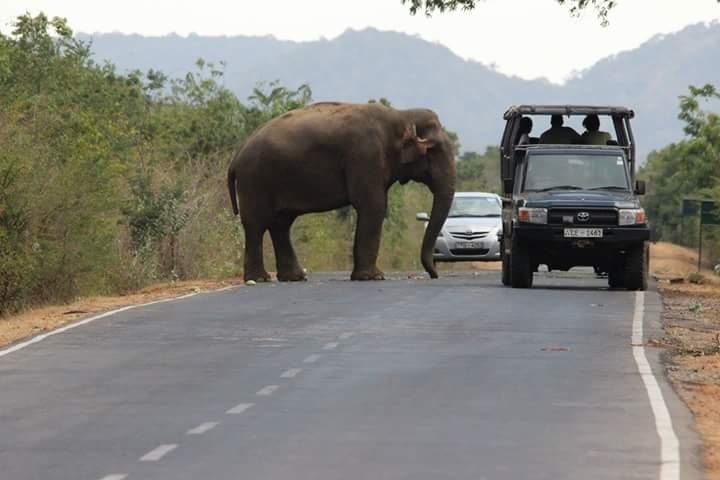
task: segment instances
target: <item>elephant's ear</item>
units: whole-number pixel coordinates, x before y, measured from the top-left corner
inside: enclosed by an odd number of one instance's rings
[[[435,145],[435,141],[430,139],[422,138],[417,135],[417,128],[414,123],[406,126],[403,134],[402,143],[402,148],[401,163],[405,164],[415,162],[420,156],[424,156],[427,154],[427,150]]]

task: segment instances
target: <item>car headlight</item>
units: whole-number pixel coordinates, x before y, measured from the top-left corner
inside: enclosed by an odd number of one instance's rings
[[[548,220],[547,209],[545,208],[531,208],[521,207],[518,211],[518,221],[523,223],[546,224]]]
[[[620,226],[629,225],[638,225],[645,224],[647,221],[646,214],[643,208],[637,209],[620,209],[619,211],[618,222]]]

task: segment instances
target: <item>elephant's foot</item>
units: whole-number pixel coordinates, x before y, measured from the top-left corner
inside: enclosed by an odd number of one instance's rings
[[[376,268],[368,270],[356,270],[352,272],[351,276],[351,280],[363,281],[378,280],[384,280],[385,278],[383,272]]]
[[[278,281],[284,282],[307,281],[306,273],[301,269],[298,268],[287,272],[278,271],[277,276]]]
[[[271,276],[267,272],[263,271],[261,272],[246,272],[244,275],[244,279],[247,283],[247,281],[254,281],[258,283],[271,282]]]

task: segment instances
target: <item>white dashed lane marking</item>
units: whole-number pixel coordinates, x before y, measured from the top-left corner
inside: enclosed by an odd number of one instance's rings
[[[338,336],[338,338],[341,340],[346,340],[354,336],[354,332],[346,332]]]
[[[260,389],[257,393],[256,391],[256,395],[261,396],[269,396],[273,394],[279,387],[278,385],[268,385]]]
[[[302,370],[301,368],[293,368],[286,371],[281,374],[281,378],[293,378],[299,374]]]
[[[142,457],[140,459],[141,462],[149,462],[158,461],[168,453],[177,448],[178,444],[164,444],[166,445],[161,445],[146,454]]]
[[[185,435],[201,435],[214,428],[220,423],[216,422],[205,422],[192,429],[187,431]]]
[[[100,480],[122,480],[126,479],[128,475],[126,474],[112,474],[101,478]]]
[[[241,403],[225,412],[228,414],[241,414],[248,410],[249,409],[255,404],[251,403]]]
[[[303,360],[304,363],[314,363],[321,358],[321,355],[317,354],[314,354],[310,355]]]
[[[323,346],[323,350],[332,350],[338,347],[339,344],[336,342],[329,342]]]

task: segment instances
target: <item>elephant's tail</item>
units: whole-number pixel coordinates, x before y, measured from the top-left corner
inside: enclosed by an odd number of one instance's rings
[[[228,188],[230,196],[233,211],[236,216],[239,212],[236,193],[236,179],[235,170],[232,165],[228,170]]]

